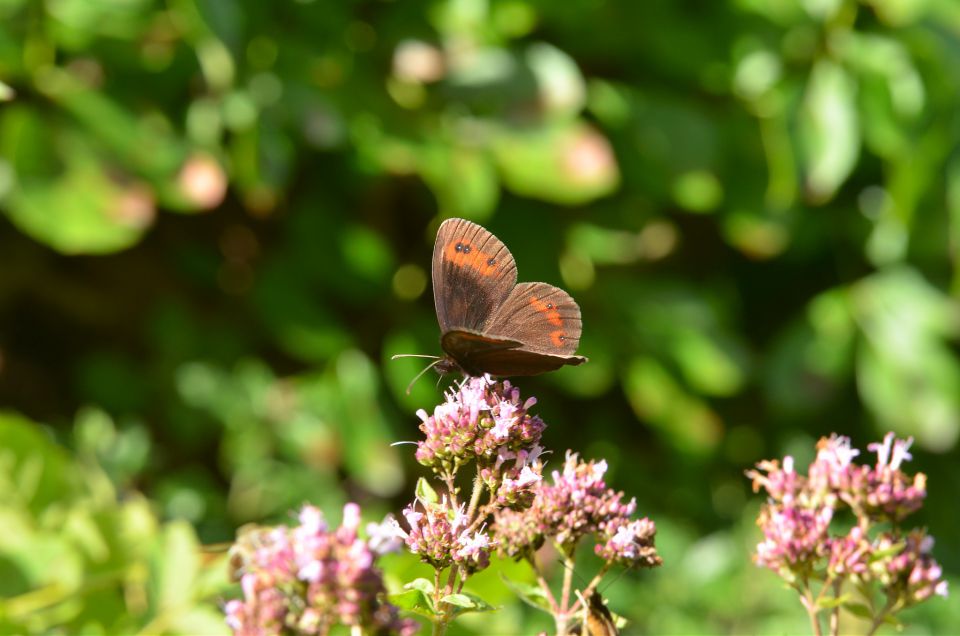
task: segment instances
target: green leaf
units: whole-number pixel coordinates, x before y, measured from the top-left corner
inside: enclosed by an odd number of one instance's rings
[[[405,589],[417,590],[427,595],[432,595],[434,591],[434,586],[433,582],[425,578],[418,578],[404,585]]]
[[[436,492],[425,478],[422,477],[418,479],[415,492],[416,492],[416,498],[425,504],[435,504],[440,500]]]
[[[533,607],[550,613],[552,611],[550,607],[549,600],[545,592],[539,585],[515,581],[510,579],[501,573],[500,577],[504,584],[521,599],[525,603]]]
[[[889,557],[899,554],[904,548],[906,544],[903,540],[881,550],[879,550],[870,553],[868,560],[871,564]]]
[[[405,592],[397,594],[390,595],[391,602],[403,609],[411,611],[424,616],[431,617],[435,616],[437,613],[433,603],[434,584],[426,578],[418,578],[404,585]]]
[[[898,630],[903,630],[903,623],[899,620],[892,614],[887,614],[882,618],[883,622],[894,627]]]
[[[692,453],[706,453],[720,440],[720,420],[707,404],[685,389],[659,361],[649,357],[638,357],[632,362],[623,378],[624,390],[637,416],[653,424],[677,447]]]
[[[954,300],[929,282],[918,271],[905,267],[888,267],[858,282],[851,290],[857,321],[865,337],[857,352],[857,382],[862,398],[884,427],[904,435],[913,435],[919,443],[931,448],[946,448],[955,443],[960,427],[957,418],[950,415],[960,411],[960,367],[952,343],[960,331],[960,311]]]
[[[63,253],[72,254],[98,254],[114,252],[131,246],[137,242],[155,215],[154,200],[148,188],[135,186],[124,186],[112,180],[94,162],[71,166],[61,179],[33,181],[12,194],[7,212],[12,221],[25,233]]]
[[[471,609],[475,607],[473,600],[465,594],[459,593],[446,595],[442,598],[441,602],[462,608]]]
[[[848,595],[842,595],[838,597],[823,597],[817,600],[816,606],[821,609],[831,609],[846,604],[852,598]]]
[[[232,633],[223,618],[223,613],[215,607],[199,606],[193,607],[186,611],[175,613],[169,627],[172,632],[184,634],[202,634],[206,636],[227,636]]]
[[[456,593],[447,595],[441,599],[441,603],[445,603],[456,607],[455,614],[458,615],[469,612],[489,612],[498,609],[491,605],[481,598],[471,593]]]
[[[805,168],[808,191],[814,202],[825,202],[832,198],[837,189],[848,177],[856,164],[860,148],[860,137],[858,115],[855,106],[855,86],[853,81],[842,67],[830,61],[820,59],[814,67],[807,86],[804,107],[800,117],[800,129],[802,145],[805,151]]]
[[[192,527],[187,522],[177,521],[167,525],[153,558],[153,565],[155,586],[153,590],[156,611],[168,611],[175,613],[190,607],[193,596],[195,582],[199,568],[199,545]]]
[[[543,43],[534,43],[527,50],[526,61],[535,78],[538,88],[540,102],[548,113],[557,116],[574,116],[581,111],[586,101],[586,86],[582,75],[576,63],[568,54],[549,44]]]
[[[495,209],[500,197],[500,182],[496,169],[487,153],[472,148],[435,144],[418,153],[418,170],[435,195],[444,216],[461,216],[481,221],[489,217]]]
[[[408,611],[425,617],[432,618],[438,614],[433,607],[431,598],[422,594],[419,590],[408,590],[408,591],[389,595],[390,602],[402,610]]]
[[[873,619],[873,614],[869,607],[865,604],[848,602],[845,600],[842,604],[843,609],[858,617],[865,619]],[[843,599],[848,598],[844,596]]]
[[[620,174],[617,160],[607,139],[593,128],[581,122],[573,122],[530,131],[505,130],[495,144],[494,150],[506,186],[517,194],[565,205],[580,205],[611,193],[619,186]]]

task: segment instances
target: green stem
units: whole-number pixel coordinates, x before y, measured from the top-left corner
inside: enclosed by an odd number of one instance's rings
[[[457,507],[457,491],[455,486],[454,477],[452,474],[445,474],[443,479],[447,487],[448,495],[451,501],[451,505],[455,508]]]
[[[567,632],[567,624],[571,613],[569,608],[570,596],[572,586],[573,568],[573,562],[569,555],[565,552],[561,551],[564,568],[564,573],[561,591],[561,597],[559,610],[555,615],[555,621],[557,629],[557,636],[566,636]]]
[[[831,636],[839,636],[840,610],[840,605],[835,605],[832,610],[830,616],[830,632]],[[839,599],[841,594],[841,580],[834,580],[832,587],[834,594],[834,599]]]
[[[818,616],[818,609],[810,588],[808,582],[804,580],[802,587],[796,587],[800,593],[801,602],[804,606],[808,614],[811,624],[813,632],[816,636],[822,636],[822,631]]]
[[[432,636],[442,636],[446,630],[446,625],[445,610],[440,609],[442,595],[441,594],[441,568],[435,569],[434,584],[434,604],[434,616],[432,620]]]
[[[539,568],[536,562],[536,557],[535,553],[527,556],[526,559],[532,568],[539,586],[543,591],[547,599],[552,614],[555,615],[559,612],[559,606],[556,599],[545,578]]]
[[[481,496],[484,489],[484,484],[481,477],[479,467],[478,469],[474,481],[471,497],[467,512],[467,519],[472,523],[474,519]]]
[[[871,624],[870,628],[867,632],[867,636],[873,636],[879,628],[885,621],[886,617],[893,614],[903,608],[897,603],[888,598],[886,603],[882,610],[874,618]]]

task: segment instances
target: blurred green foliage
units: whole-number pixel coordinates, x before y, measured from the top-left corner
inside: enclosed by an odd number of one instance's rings
[[[4,631],[220,631],[213,586],[195,546],[230,539],[239,523],[279,519],[308,499],[332,513],[347,499],[360,501],[371,517],[401,507],[418,475],[408,447],[389,444],[417,438],[415,410],[439,399],[430,379],[403,393],[419,362],[387,362],[393,353],[438,352],[429,278],[430,241],[442,216],[461,215],[483,222],[512,248],[523,279],[563,284],[581,303],[585,327],[581,350],[591,364],[520,383],[551,425],[545,441],[557,454],[568,447],[610,460],[613,478],[658,523],[665,567],[639,578],[629,573],[606,592],[612,607],[651,633],[763,633],[806,630],[795,600],[749,563],[755,510],[742,471],[761,458],[795,452],[801,460],[818,436],[837,430],[861,446],[890,430],[917,438],[915,467],[930,474],[930,499],[921,519],[939,539],[935,553],[956,581],[960,552],[954,505],[960,425],[960,153],[960,5],[953,0],[744,0],[684,2],[613,0],[255,1],[187,0],[1,0],[0,25],[0,404],[12,411],[0,421],[0,516],[4,518],[0,558],[5,583],[0,618]],[[463,623],[467,632],[532,633],[537,618],[507,597],[495,570],[473,581],[483,596],[508,605],[489,623]],[[960,625],[960,608],[937,600],[905,617],[917,634]]]
[[[97,435],[97,444],[109,444],[115,429],[105,414],[89,412],[77,422],[77,455],[73,458],[48,438],[38,425],[10,412],[0,415],[0,516],[4,530],[0,542],[0,569],[3,573],[0,606],[0,631],[7,633],[222,633],[227,631],[213,599],[224,586],[226,571],[223,555],[204,558],[193,527],[181,520],[162,523],[142,496],[131,494],[120,500],[107,474],[96,462],[91,436]]]

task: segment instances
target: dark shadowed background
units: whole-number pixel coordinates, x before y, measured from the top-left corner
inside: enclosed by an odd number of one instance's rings
[[[564,286],[581,304],[587,365],[517,382],[549,425],[544,441],[558,459],[567,447],[610,462],[610,480],[657,522],[663,569],[622,575],[603,592],[638,634],[779,633],[808,630],[802,608],[774,575],[751,564],[759,503],[742,472],[760,459],[792,454],[809,461],[817,437],[838,431],[862,449],[890,430],[915,439],[911,469],[929,474],[929,501],[915,519],[939,539],[934,552],[956,584],[960,563],[956,494],[960,489],[960,302],[960,5],[950,0],[655,1],[614,0],[260,1],[192,0],[1,0],[0,5],[0,416],[0,527],[0,626],[4,632],[223,633],[217,601],[229,593],[215,552],[196,547],[230,540],[243,523],[284,521],[305,500],[336,516],[345,500],[359,501],[371,520],[405,505],[420,474],[409,447],[388,444],[418,438],[416,411],[441,399],[432,374],[403,394],[423,360],[388,361],[393,353],[440,353],[428,268],[437,225],[446,216],[470,217],[501,237],[517,259],[520,279]],[[502,611],[460,624],[460,633],[533,633],[543,619],[510,598],[495,566],[472,581]],[[960,624],[960,605],[952,598],[906,613],[907,634],[945,633]],[[389,565],[394,585],[417,566],[399,556]]]

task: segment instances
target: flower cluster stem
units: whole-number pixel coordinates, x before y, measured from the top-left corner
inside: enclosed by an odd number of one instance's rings
[[[832,636],[836,636],[839,635],[840,619],[840,605],[835,605],[832,610],[830,616],[830,632]],[[834,599],[840,599],[842,582],[838,580],[835,580],[832,586]]]
[[[813,597],[812,591],[808,583],[805,580],[800,595],[801,601],[807,611],[813,632],[814,636],[822,636],[822,630],[818,614],[817,604]]]

